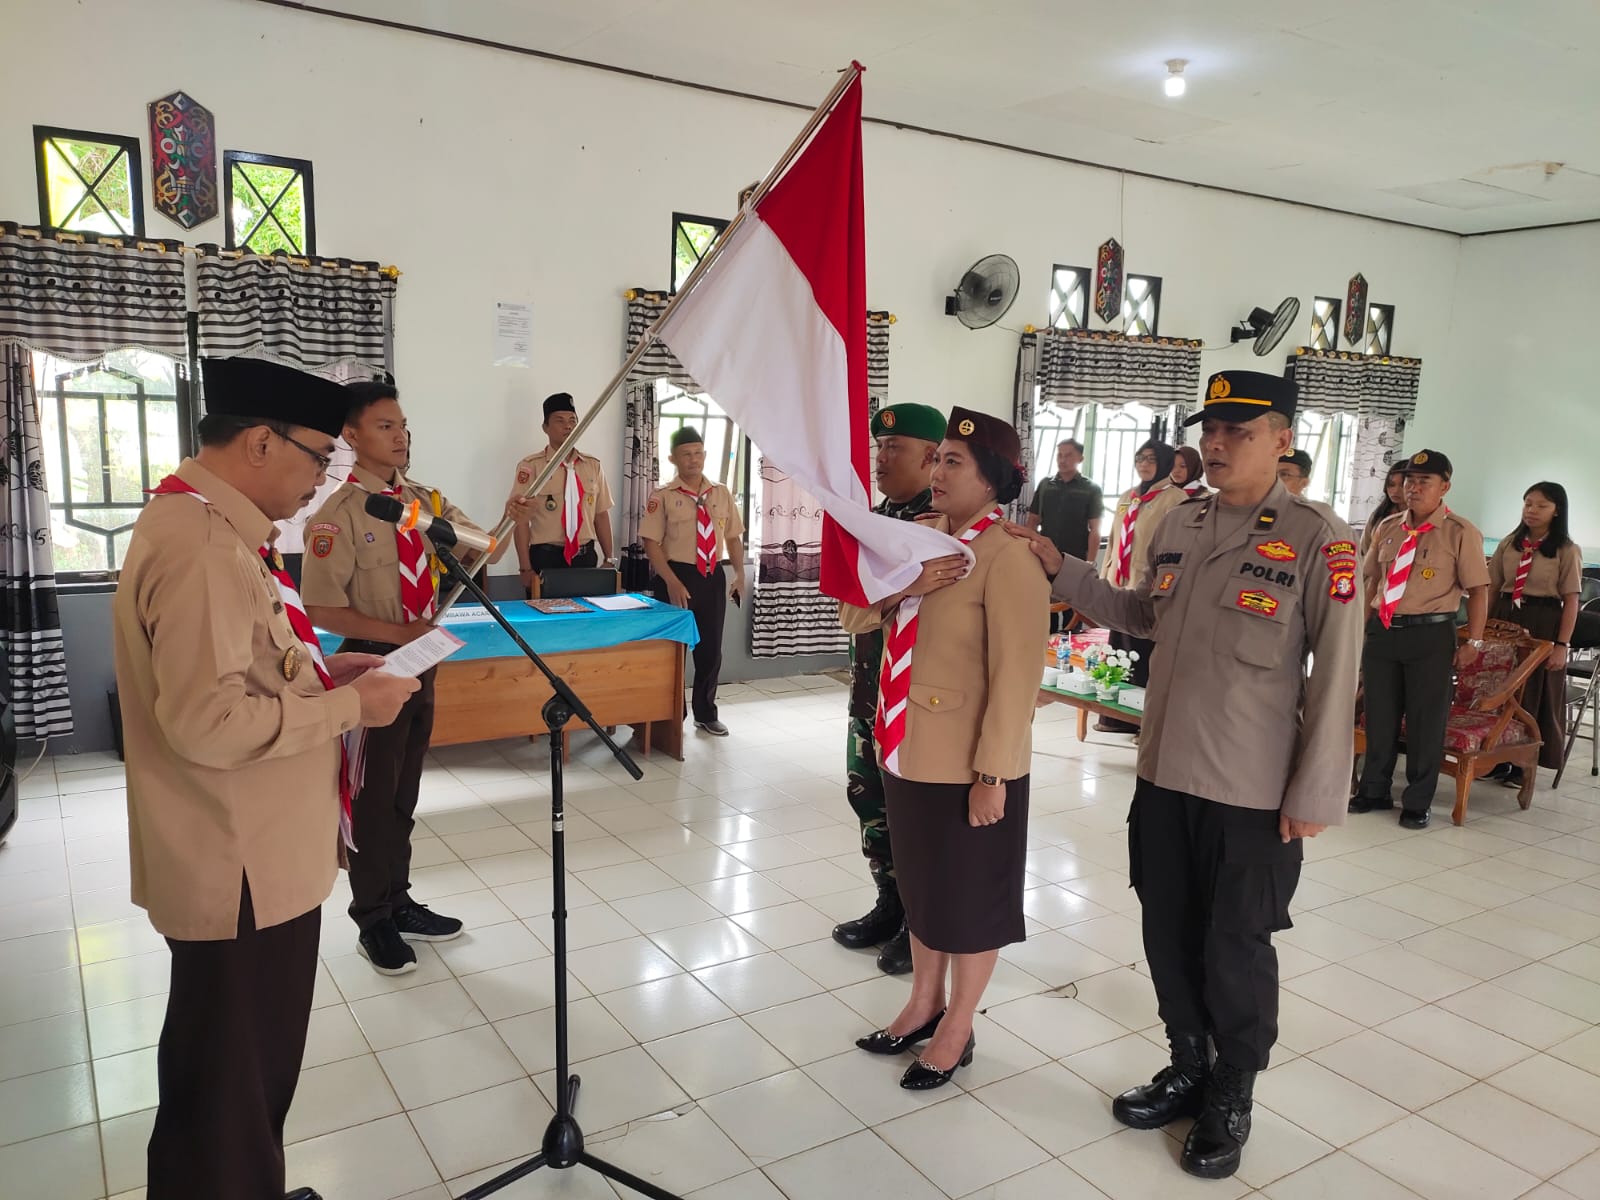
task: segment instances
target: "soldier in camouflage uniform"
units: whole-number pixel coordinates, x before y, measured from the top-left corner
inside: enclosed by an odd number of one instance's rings
[[[883,789],[873,738],[883,643],[881,631],[856,636],[852,643],[852,672],[847,743],[848,801],[861,822],[862,847],[879,894],[873,909],[857,920],[842,923],[833,930],[834,940],[852,949],[882,944],[876,963],[887,974],[904,974],[912,969],[909,937],[895,879]],[[947,419],[934,408],[917,404],[902,404],[882,408],[874,417],[870,428],[876,442],[876,482],[885,499],[873,511],[909,521],[931,510],[930,477]]]

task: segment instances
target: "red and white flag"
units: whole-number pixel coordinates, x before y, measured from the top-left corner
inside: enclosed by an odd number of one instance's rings
[[[730,234],[729,240],[692,291],[680,298],[661,326],[659,337],[771,462],[819,501],[826,513],[822,537],[821,590],[832,597],[862,606],[899,590],[917,578],[924,559],[967,552],[957,540],[925,526],[870,512],[865,268],[860,79],[857,73],[803,151]]]

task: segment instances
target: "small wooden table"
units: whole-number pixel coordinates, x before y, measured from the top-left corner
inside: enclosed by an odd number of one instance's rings
[[[1077,737],[1080,742],[1086,741],[1088,729],[1088,718],[1091,713],[1116,719],[1141,727],[1143,711],[1113,703],[1106,703],[1097,699],[1094,693],[1077,693],[1041,686],[1039,690],[1039,697],[1050,702],[1067,704],[1077,710]]]

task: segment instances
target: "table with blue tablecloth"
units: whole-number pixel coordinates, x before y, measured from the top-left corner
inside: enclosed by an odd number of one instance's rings
[[[544,613],[521,601],[504,602],[502,610],[518,633],[586,703],[602,726],[633,725],[645,754],[658,747],[681,761],[684,711],[684,652],[698,641],[694,620],[688,611],[641,596],[647,607],[618,612]],[[540,710],[552,693],[548,683],[480,604],[458,604],[438,622],[467,644],[436,670],[433,745],[459,744],[548,732]],[[340,639],[322,632],[323,650],[332,651]],[[576,720],[567,730],[583,729]]]

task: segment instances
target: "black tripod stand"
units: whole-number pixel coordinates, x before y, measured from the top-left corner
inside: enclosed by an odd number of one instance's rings
[[[574,715],[591,727],[635,780],[644,774],[630,756],[602,729],[579,697],[529,646],[448,549],[435,546],[435,553],[445,569],[445,582],[459,585],[473,595],[549,682],[555,694],[542,706],[542,716],[549,731],[551,759],[554,958],[556,1069],[556,1111],[545,1131],[539,1153],[461,1196],[458,1200],[482,1200],[521,1178],[545,1167],[562,1170],[582,1165],[653,1200],[680,1200],[673,1194],[598,1158],[584,1149],[584,1136],[574,1114],[580,1080],[576,1074],[569,1075],[565,861],[564,849],[563,730]]]

